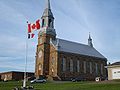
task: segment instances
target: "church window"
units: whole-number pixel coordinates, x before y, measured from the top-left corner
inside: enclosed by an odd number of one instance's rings
[[[48,26],[50,27],[52,21],[53,20],[49,19],[49,25]]]
[[[90,73],[90,63],[88,62],[86,62],[86,72],[89,73]]]
[[[81,61],[77,60],[77,72],[80,72],[80,62]]]
[[[70,72],[73,72],[73,61],[74,60],[70,59]]]
[[[45,20],[43,18],[42,23],[42,27],[44,27],[45,21],[44,23]]]
[[[62,65],[63,71],[66,71],[66,59],[64,57],[62,60]]]
[[[86,61],[84,61],[84,73],[86,73]]]
[[[101,64],[101,75],[103,75],[103,64]]]
[[[92,75],[92,62],[90,62],[90,72]]]
[[[96,76],[98,73],[98,64],[97,63],[95,64],[96,70]]]

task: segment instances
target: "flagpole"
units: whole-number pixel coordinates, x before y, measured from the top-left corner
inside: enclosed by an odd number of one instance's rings
[[[27,87],[26,86],[27,78],[27,66],[28,54],[28,33],[27,31],[26,40],[26,44],[25,48],[26,52],[25,59],[25,64],[24,75],[23,88]]]
[[[25,70],[24,70],[24,80],[23,80],[23,88],[26,88],[26,82],[27,82],[27,75],[26,75],[27,73],[26,72],[27,71],[27,60],[28,60],[28,40],[29,38],[33,38],[34,37],[34,34],[33,33],[31,34],[31,28],[34,29],[36,28],[37,30],[40,29],[40,23],[39,22],[41,21],[39,19],[36,21],[36,25],[34,25],[34,28],[31,27],[31,23],[29,24],[27,20],[27,24],[28,24],[28,31],[27,31],[27,35],[26,35],[26,46],[25,46],[25,50],[26,50],[26,56],[25,56]],[[30,35],[30,36],[29,36]],[[31,36],[32,35],[32,36]]]

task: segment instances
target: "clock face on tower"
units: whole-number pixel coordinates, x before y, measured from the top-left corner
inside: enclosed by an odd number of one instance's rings
[[[41,58],[42,56],[42,50],[40,50],[38,54],[38,57]]]

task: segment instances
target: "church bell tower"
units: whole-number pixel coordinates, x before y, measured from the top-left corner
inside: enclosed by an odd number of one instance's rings
[[[42,16],[41,19],[42,22],[40,31],[38,35],[38,42],[36,54],[36,60],[35,71],[35,75],[38,79],[41,75],[43,75],[41,76],[46,75],[44,76],[49,75],[49,66],[50,50],[50,39],[54,39],[52,40],[56,39],[56,33],[54,27],[54,19],[53,14],[51,10],[50,4],[50,0],[46,0],[46,6]]]

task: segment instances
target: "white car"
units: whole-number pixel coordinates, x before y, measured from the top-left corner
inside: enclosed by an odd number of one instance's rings
[[[31,81],[29,82],[31,83],[45,83],[46,81],[46,79],[35,79]]]

